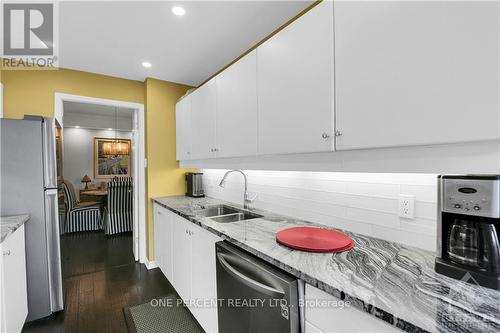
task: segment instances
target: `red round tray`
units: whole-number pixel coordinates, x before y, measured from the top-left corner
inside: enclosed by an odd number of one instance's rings
[[[349,237],[341,232],[314,227],[293,227],[279,231],[276,235],[276,241],[281,244],[291,248],[303,251],[321,253],[337,253],[349,250],[354,247],[354,241]]]

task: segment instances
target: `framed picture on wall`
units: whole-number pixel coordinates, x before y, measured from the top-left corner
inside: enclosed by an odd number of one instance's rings
[[[130,159],[131,143],[130,139],[94,137],[94,179],[109,179],[118,176],[131,176],[131,164]]]

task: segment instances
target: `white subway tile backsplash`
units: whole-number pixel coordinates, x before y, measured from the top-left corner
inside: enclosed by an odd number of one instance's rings
[[[437,231],[436,222],[432,220],[420,219],[411,220],[401,219],[400,222],[400,230],[417,234],[421,234],[430,235],[430,236],[435,235]]]
[[[364,195],[346,195],[345,200],[346,206],[350,207],[376,211],[394,214],[397,214],[398,210],[398,203],[397,199],[393,199],[373,197],[368,196]]]
[[[250,170],[246,172],[249,184],[249,193],[259,195],[252,205],[258,208],[301,219],[384,239],[434,251],[436,242],[436,199],[436,174],[386,174],[288,171],[264,171]],[[243,176],[234,173],[228,177],[225,188],[219,188],[218,183],[227,170],[215,169],[204,169],[204,182],[206,195],[241,204],[243,200]],[[401,219],[398,215],[398,194],[415,195],[415,220]]]
[[[436,245],[436,236],[434,235],[418,234],[414,232],[402,230],[393,229],[380,226],[372,225],[372,232],[371,236],[383,239],[390,241],[395,241],[404,244],[433,251],[435,251]]]
[[[416,217],[418,218],[433,219],[435,220],[437,215],[437,205],[434,201],[434,203],[428,202],[421,202],[417,200],[415,204],[416,208],[415,210],[416,212]]]
[[[355,221],[384,226],[392,228],[399,228],[400,224],[398,216],[393,214],[378,212],[379,211],[361,209],[357,208],[352,208],[348,207],[346,211],[346,218]]]
[[[405,194],[409,193],[415,196],[418,201],[434,203],[438,202],[437,201],[437,191],[436,184],[432,185],[411,185],[401,184],[400,187],[400,193]],[[437,184],[437,179],[433,177],[433,178]]]
[[[371,196],[378,197],[394,198],[398,196],[399,192],[399,185],[395,184],[370,183],[366,182],[366,183],[362,182],[347,182],[346,192],[350,194]]]

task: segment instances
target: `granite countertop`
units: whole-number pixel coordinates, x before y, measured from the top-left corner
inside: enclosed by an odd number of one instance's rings
[[[0,232],[1,234],[0,243],[3,243],[4,240],[13,233],[21,226],[27,221],[29,220],[30,216],[26,214],[21,215],[5,216],[0,217]]]
[[[218,223],[200,215],[196,215],[196,211],[205,206],[220,204],[237,205],[216,199],[208,198],[191,198],[183,196],[154,198],[155,202],[232,243],[318,288],[346,301],[350,301],[351,305],[363,310],[403,330],[410,332],[500,332],[500,292],[443,276],[434,272],[434,253],[396,243],[341,230],[355,241],[355,246],[352,250],[336,254],[325,254],[311,253],[293,250],[276,243],[275,236],[277,231],[290,227],[307,225],[328,228],[328,227],[260,210],[251,210],[265,216],[261,218],[231,223]]]

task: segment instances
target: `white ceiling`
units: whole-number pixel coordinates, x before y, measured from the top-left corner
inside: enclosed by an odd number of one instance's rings
[[[208,78],[311,4],[311,1],[140,1],[104,1],[96,2],[60,2],[59,41],[60,48],[59,55],[61,67],[81,70],[138,80],[142,80],[149,77],[196,86]],[[172,14],[171,9],[175,4],[186,8],[186,15],[179,17]],[[147,69],[140,66],[144,60],[152,63],[152,68]]]

